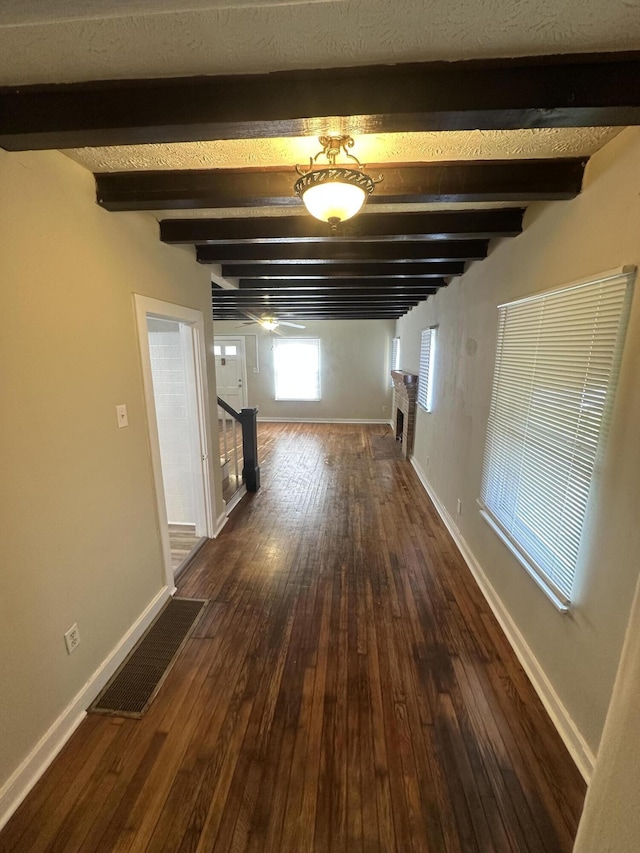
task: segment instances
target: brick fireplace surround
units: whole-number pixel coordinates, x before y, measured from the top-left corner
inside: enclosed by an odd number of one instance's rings
[[[418,380],[418,376],[404,371],[392,371],[391,375],[394,385],[394,408],[393,429],[397,441],[401,442],[403,457],[408,458],[412,452],[413,444]]]

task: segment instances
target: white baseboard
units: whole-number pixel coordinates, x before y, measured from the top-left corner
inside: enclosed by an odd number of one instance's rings
[[[86,710],[107,683],[152,621],[171,596],[171,589],[165,585],[157,594],[107,657],[71,702],[59,716],[3,786],[0,790],[0,830],[6,824],[12,815],[46,770],[86,715]]]
[[[529,646],[449,513],[439,499],[429,483],[423,470],[415,458],[411,457],[410,461],[442,520],[447,528],[522,666],[586,783],[590,782],[596,759]]]
[[[351,419],[329,418],[299,418],[277,417],[258,417],[256,421],[268,423],[270,422],[277,423],[292,423],[345,424],[390,424],[389,419]]]

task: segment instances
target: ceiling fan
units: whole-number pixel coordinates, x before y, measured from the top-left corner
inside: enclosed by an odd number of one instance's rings
[[[273,316],[266,315],[268,316],[259,317],[248,312],[243,312],[250,319],[242,324],[242,326],[258,324],[265,329],[280,334],[277,330],[278,326],[286,326],[299,329],[305,329],[306,326],[286,320],[282,320]]]

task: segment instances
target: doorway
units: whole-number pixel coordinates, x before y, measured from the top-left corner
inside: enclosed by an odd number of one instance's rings
[[[175,576],[205,540],[213,536],[213,505],[208,443],[208,404],[206,391],[202,312],[135,296],[145,388],[148,421],[167,582],[173,588]]]
[[[216,383],[218,397],[223,400],[237,412],[248,406],[247,393],[245,341],[244,336],[232,336],[220,335],[214,337],[214,352],[216,371]],[[244,461],[241,434],[237,426],[237,421],[222,407],[218,406],[218,423],[219,447],[223,497],[228,505],[241,496],[244,483],[242,472]]]

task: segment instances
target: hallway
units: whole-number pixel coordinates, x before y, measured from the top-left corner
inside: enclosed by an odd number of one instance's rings
[[[560,853],[571,850],[584,795],[585,785],[409,463],[401,459],[389,427],[340,424],[260,424],[262,489],[246,497],[217,539],[206,544],[180,579],[178,595],[212,601],[146,716],[140,721],[89,715],[0,836],[0,851],[263,851],[290,853],[448,851],[490,853]]]

